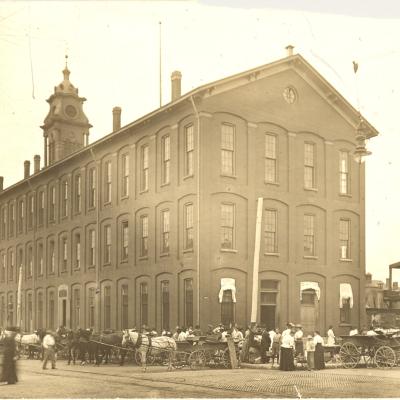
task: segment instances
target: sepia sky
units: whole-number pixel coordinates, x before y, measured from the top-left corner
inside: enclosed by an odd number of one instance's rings
[[[84,110],[93,126],[90,132],[90,143],[111,132],[113,106],[122,107],[122,126],[159,107],[159,21],[162,21],[162,104],[170,101],[170,74],[174,69],[182,72],[182,94],[206,83],[286,57],[285,45],[291,44],[348,100],[375,126],[381,135],[367,143],[372,155],[366,160],[366,241],[367,269],[377,280],[388,277],[388,265],[400,260],[400,136],[398,118],[400,111],[400,2],[385,0],[319,2],[303,0],[228,1],[207,0],[198,2],[108,1],[0,2],[0,175],[5,176],[5,187],[23,179],[23,161],[39,153],[43,158],[43,139],[40,127],[48,111],[46,100],[61,81],[65,53],[69,56],[70,81],[79,89],[79,94],[87,99]],[[353,71],[352,60],[360,65],[356,76]],[[394,273],[394,280],[400,280],[400,270]]]

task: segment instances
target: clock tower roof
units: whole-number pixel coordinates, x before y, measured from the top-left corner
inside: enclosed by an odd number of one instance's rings
[[[70,82],[69,77],[71,72],[68,68],[67,61],[68,57],[66,54],[65,59],[66,57],[66,62],[64,70],[62,71],[64,79],[63,80],[59,85],[55,87],[54,92],[55,94],[59,93],[72,94],[78,95],[78,89],[74,87],[74,85]]]

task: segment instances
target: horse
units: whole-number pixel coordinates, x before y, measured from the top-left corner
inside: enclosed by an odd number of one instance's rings
[[[16,343],[16,350],[19,357],[22,350],[27,349],[28,351],[28,359],[34,358],[34,353],[40,353],[41,347],[41,338],[38,331],[31,334],[25,334],[17,333],[14,339]]]
[[[79,349],[79,338],[77,333],[72,330],[69,330],[64,333],[58,334],[59,337],[62,344],[65,344],[67,348],[68,360],[68,365],[70,365],[72,359],[74,365],[75,364]]]
[[[146,361],[147,355],[153,355],[161,353],[167,353],[168,359],[168,370],[172,370],[172,363],[175,356],[175,351],[177,350],[177,346],[175,340],[167,336],[161,336],[153,338],[143,334],[139,333],[135,330],[131,329],[128,329],[123,331],[122,347],[126,347],[131,346],[135,348],[138,353],[139,351],[142,367],[143,372],[145,372],[147,368]]]
[[[106,365],[111,357],[112,351],[117,347],[121,348],[123,337],[122,332],[118,333],[119,332],[112,332],[108,333],[104,332],[99,335],[98,342],[103,343],[100,344],[98,349],[102,351],[101,358],[103,359]],[[123,365],[126,352],[125,350],[121,350],[120,353],[121,356],[120,365]]]

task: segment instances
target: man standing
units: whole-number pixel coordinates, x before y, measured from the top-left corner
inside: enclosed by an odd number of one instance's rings
[[[268,361],[267,352],[269,349],[271,345],[271,340],[269,332],[270,331],[266,328],[265,328],[262,333],[260,348],[261,358],[261,363],[267,363]]]
[[[44,359],[42,368],[43,370],[47,369],[47,362],[50,360],[52,364],[52,369],[56,369],[55,348],[55,340],[54,336],[51,332],[47,332],[43,339],[44,357]]]

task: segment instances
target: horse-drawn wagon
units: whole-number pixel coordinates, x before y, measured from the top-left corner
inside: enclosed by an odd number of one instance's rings
[[[340,348],[339,354],[342,365],[345,368],[354,368],[362,363],[363,363],[367,366],[376,366],[379,368],[390,368],[399,364],[400,364],[400,336],[395,333],[393,334],[381,334],[374,336],[357,335],[351,336],[342,336],[342,344]]]

